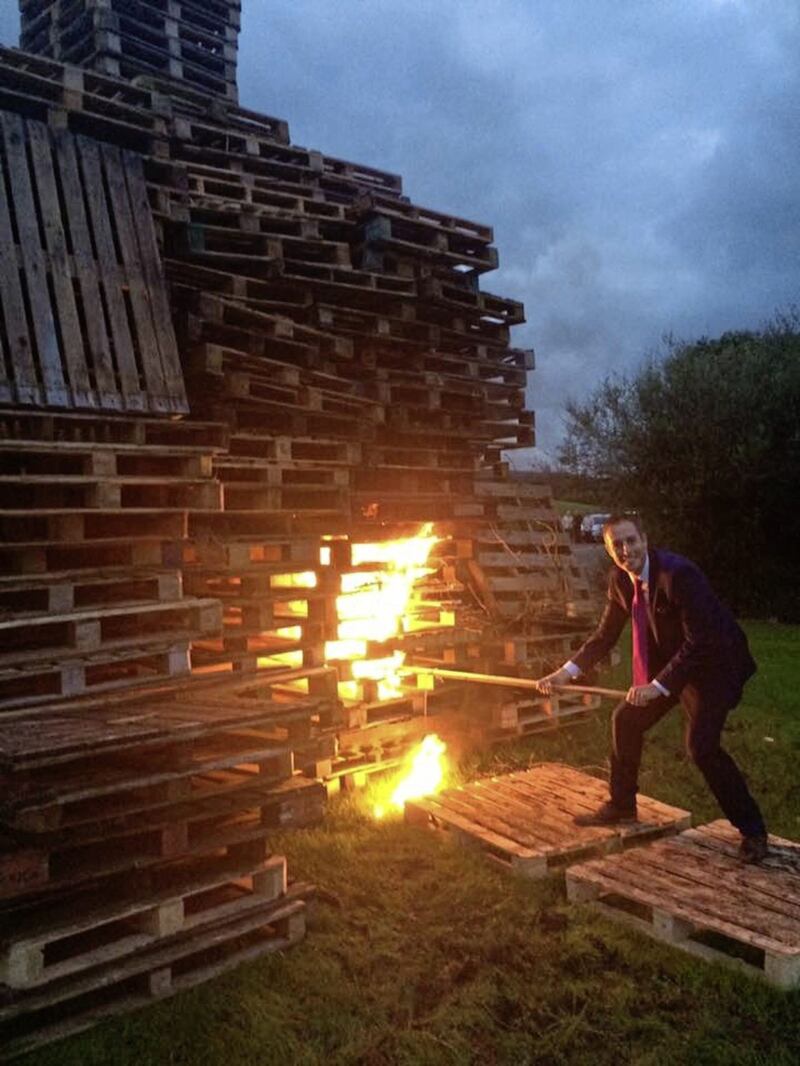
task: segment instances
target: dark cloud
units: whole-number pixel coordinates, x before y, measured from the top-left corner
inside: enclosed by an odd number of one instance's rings
[[[798,70],[800,11],[793,0],[451,0],[291,0],[244,0],[239,79],[243,104],[288,119],[294,141],[403,174],[406,194],[428,206],[494,224],[501,268],[483,279],[484,288],[525,300],[529,322],[515,331],[515,343],[538,349],[530,391],[543,447],[554,449],[561,431],[559,414],[567,395],[580,397],[610,371],[630,369],[656,348],[667,331],[684,338],[758,325],[776,309],[798,299],[800,224],[796,176],[800,169]],[[0,12],[0,40],[15,39],[16,14]]]

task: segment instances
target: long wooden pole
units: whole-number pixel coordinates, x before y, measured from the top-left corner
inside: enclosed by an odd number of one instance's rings
[[[511,677],[503,675],[495,675],[422,666],[404,665],[403,670],[418,674],[428,675],[445,679],[455,680],[470,681],[475,683],[526,689],[532,689],[539,692],[536,681],[532,679]],[[628,692],[604,687],[571,684],[567,685],[553,685],[552,690],[566,692],[570,691],[605,696],[618,699],[624,699]]]

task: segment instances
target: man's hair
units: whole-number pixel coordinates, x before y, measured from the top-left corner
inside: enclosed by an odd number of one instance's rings
[[[610,515],[603,524],[602,529],[602,533],[604,540],[611,527],[622,522],[627,521],[631,522],[635,527],[641,536],[646,536],[646,531],[641,516],[635,512],[626,513],[621,512]]]

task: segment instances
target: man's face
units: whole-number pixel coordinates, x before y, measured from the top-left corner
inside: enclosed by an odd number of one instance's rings
[[[616,565],[630,574],[639,575],[643,569],[647,554],[647,537],[639,532],[636,526],[633,522],[626,520],[615,524],[606,531],[604,538],[606,550]]]

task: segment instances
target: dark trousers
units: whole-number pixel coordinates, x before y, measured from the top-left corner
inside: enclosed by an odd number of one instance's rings
[[[687,752],[701,772],[726,817],[741,832],[747,835],[765,832],[762,815],[748,788],[743,775],[730,755],[721,747],[720,738],[730,707],[723,708],[705,701],[697,694],[682,701],[686,718],[685,741]],[[624,701],[617,706],[612,717],[611,799],[615,806],[628,810],[635,805],[644,734],[663,717],[679,700],[671,696],[658,699],[645,707],[637,707]]]

